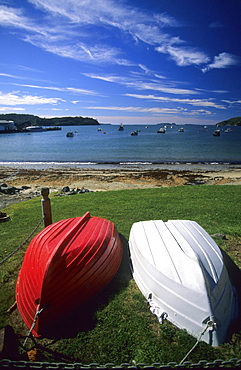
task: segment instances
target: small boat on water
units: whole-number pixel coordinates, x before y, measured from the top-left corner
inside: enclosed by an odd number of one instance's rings
[[[66,137],[74,137],[74,132],[70,131],[71,132],[67,132]]]
[[[41,127],[43,126],[27,126],[26,129],[27,132],[40,132],[47,131],[46,128]]]
[[[160,322],[166,318],[180,329],[185,329],[192,335],[214,346],[219,345],[225,341],[228,329],[237,312],[237,304],[235,293],[230,281],[227,270],[224,264],[221,250],[210,236],[200,225],[193,221],[183,220],[175,220],[164,222],[160,220],[137,222],[133,224],[130,233],[129,244],[134,278],[140,290],[149,302],[151,311],[157,316]]]
[[[130,133],[132,134],[129,135],[133,136],[137,136],[138,134],[138,130],[136,130]]]
[[[84,304],[112,280],[120,265],[122,258],[122,243],[118,231],[112,222],[103,218],[92,217],[88,211],[83,217],[65,219],[48,226],[35,236],[28,247],[18,276],[16,288],[16,299],[19,312],[28,328],[32,328],[32,334],[37,337],[42,336],[49,328],[59,323],[62,319],[67,317],[71,310]],[[36,319],[33,329],[32,326]]]
[[[165,133],[166,131],[167,130],[163,127],[159,129],[158,129],[157,133]]]
[[[184,132],[184,128],[182,127],[177,131],[182,132]]]
[[[213,134],[213,136],[220,136],[220,130],[215,130]]]
[[[124,129],[124,127],[122,123],[121,123],[118,128],[118,131],[123,131]]]

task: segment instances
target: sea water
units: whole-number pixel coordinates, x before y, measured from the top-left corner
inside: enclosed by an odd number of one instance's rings
[[[224,164],[241,165],[241,127],[236,126],[231,128],[231,132],[224,132],[228,127],[220,127],[220,136],[213,136],[216,126],[184,125],[184,132],[179,131],[180,125],[168,126],[165,133],[156,133],[161,125],[151,125],[147,127],[142,125],[124,125],[124,131],[119,131],[117,125],[102,125],[98,126],[64,126],[61,130],[25,133],[0,134],[0,165],[7,166],[14,166],[39,168],[65,166],[69,167],[112,166],[149,166],[167,164],[190,164],[201,163],[209,165]],[[68,131],[74,131],[74,137],[65,137]],[[138,130],[138,135],[132,137],[131,132]]]

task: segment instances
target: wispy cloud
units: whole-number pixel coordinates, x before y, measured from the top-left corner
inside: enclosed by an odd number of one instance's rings
[[[111,106],[92,106],[88,107],[84,107],[87,109],[98,110],[106,110],[117,111],[134,112],[132,113],[140,112],[153,113],[172,114],[176,114],[183,110],[182,108],[172,108],[174,109],[169,108],[151,107],[147,108],[141,107],[137,107],[129,106],[125,107]]]
[[[211,99],[189,99],[171,98],[163,97],[151,95],[147,95],[129,94],[124,94],[127,96],[139,99],[152,100],[154,101],[165,102],[165,103],[170,102],[186,104],[194,106],[200,106],[213,108],[220,109],[226,109],[225,105],[221,105],[216,103]]]
[[[123,50],[112,47],[108,41],[109,33],[114,29],[119,32],[116,37],[122,38],[122,34],[129,35],[129,41],[142,42],[154,47],[156,51],[166,54],[180,66],[185,66],[193,64],[198,65],[202,63],[207,63],[208,57],[202,52],[189,47],[182,48],[182,45],[186,43],[177,36],[173,37],[162,29],[175,27],[180,24],[177,20],[167,14],[158,13],[156,14],[145,12],[124,3],[119,3],[109,0],[97,0],[93,2],[92,0],[81,1],[77,0],[29,0],[34,6],[41,10],[44,14],[43,20],[37,19],[31,19],[20,9],[0,6],[0,21],[2,26],[9,27],[26,31],[26,34],[21,36],[25,41],[52,53],[65,57],[95,63],[109,63],[123,65],[130,65],[134,63],[122,56]],[[102,28],[102,37],[98,31],[94,33],[99,35],[95,40],[89,30],[89,26]]]
[[[9,106],[3,106],[1,107],[0,105],[0,112],[7,112],[7,114],[10,110],[10,108],[12,111],[13,107],[11,105],[11,108]],[[17,112],[21,112],[25,110],[24,108],[20,107],[14,107],[14,111]]]
[[[206,72],[211,69],[218,69],[227,68],[232,66],[236,66],[240,64],[241,59],[238,57],[228,53],[224,52],[222,53],[221,53],[217,56],[214,57],[214,61],[202,69],[203,72]]]
[[[4,73],[0,73],[0,76],[5,77],[17,79],[22,79],[23,77],[18,76],[10,74]]]
[[[36,89],[46,90],[50,90],[64,92],[69,92],[74,94],[85,95],[97,95],[99,96],[100,94],[91,90],[81,89],[82,88],[68,87],[62,87],[46,86],[36,85],[24,84],[20,84],[16,83],[13,85],[17,86],[28,87]]]
[[[241,104],[241,100],[222,100],[222,101],[231,105],[234,105],[239,104],[237,105]]]
[[[198,110],[188,110],[181,107],[173,108],[147,107],[149,108],[141,107],[137,107],[129,106],[125,107],[115,106],[88,106],[90,107],[85,107],[85,109],[98,110],[115,111],[119,111],[133,113],[150,113],[156,115],[162,114],[163,115],[181,115],[185,114],[187,116],[192,116],[209,115],[214,114],[210,111],[202,109]]]
[[[21,9],[13,8],[1,5],[0,6],[0,18],[1,26],[7,27],[22,28],[26,30],[31,30],[31,23],[28,18],[24,16]]]
[[[16,93],[18,92],[12,93],[3,94],[5,93],[0,92],[0,105],[5,105],[3,106],[10,105],[8,106],[27,105],[37,105],[42,104],[40,105],[47,104],[58,104],[60,101],[64,101],[62,99],[56,98],[46,98],[41,96],[27,95],[23,95]]]
[[[157,91],[165,93],[172,94],[187,95],[198,94],[198,92],[194,90],[181,88],[175,86],[175,84],[171,82],[168,85],[168,82],[161,84],[159,79],[150,81],[144,81],[137,78],[136,79],[128,77],[121,77],[114,75],[99,75],[92,73],[84,73],[85,76],[94,79],[99,79],[108,82],[120,84],[132,89],[141,90],[148,90]]]
[[[157,47],[156,48],[157,51],[163,53],[167,54],[171,57],[170,58],[174,60],[178,66],[200,65],[208,62],[209,58],[204,52],[200,51],[195,48],[187,47],[178,47],[169,43],[164,44],[164,45]]]

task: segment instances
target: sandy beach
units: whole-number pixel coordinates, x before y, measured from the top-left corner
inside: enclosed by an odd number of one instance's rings
[[[0,184],[21,189],[12,194],[5,194],[0,191],[0,209],[4,208],[9,204],[29,199],[41,195],[41,189],[47,186],[50,190],[50,194],[54,192],[60,192],[64,187],[68,186],[71,190],[75,189],[87,189],[91,191],[102,191],[153,188],[177,186],[190,185],[234,185],[241,184],[241,166],[228,166],[221,169],[223,170],[207,170],[205,166],[199,168],[190,166],[187,168],[180,165],[180,167],[166,166],[166,168],[150,169],[109,169],[77,168],[57,168],[35,169],[0,167]]]

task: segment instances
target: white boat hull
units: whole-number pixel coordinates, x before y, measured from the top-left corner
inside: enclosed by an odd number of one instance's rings
[[[235,296],[219,247],[200,225],[193,221],[184,221],[178,220],[165,222],[159,220],[155,221],[146,221],[134,223],[131,229],[129,242],[133,271],[133,276],[140,290],[149,302],[153,313],[155,313],[161,322],[164,317],[179,328],[185,329],[192,335],[212,345],[217,346],[224,342],[231,322],[235,316],[236,303]]]

